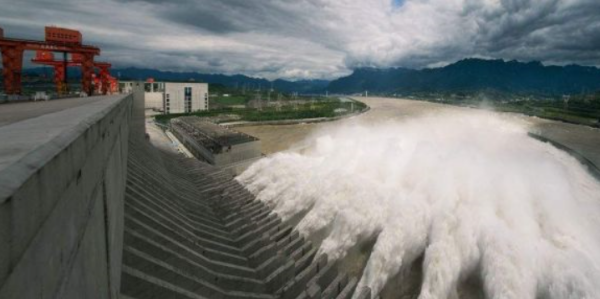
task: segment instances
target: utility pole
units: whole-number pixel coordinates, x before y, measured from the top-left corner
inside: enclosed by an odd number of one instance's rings
[[[298,93],[296,92],[294,93],[293,94],[293,100],[294,110],[298,110]]]
[[[69,93],[68,78],[68,69],[67,52],[63,52],[63,60],[64,76],[63,80],[64,84],[63,90],[62,88],[63,93],[67,94]]]
[[[262,111],[262,96],[260,92],[261,91],[257,92],[256,96],[258,109],[260,111]]]
[[[270,89],[267,96],[267,107],[271,106],[270,105],[270,101],[271,97],[270,98],[271,93]]]
[[[281,98],[282,94],[280,93],[278,93],[277,104],[277,111],[280,111],[281,109]]]

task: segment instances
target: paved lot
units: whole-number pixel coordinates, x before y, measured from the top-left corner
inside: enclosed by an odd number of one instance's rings
[[[99,96],[83,98],[74,98],[62,99],[47,101],[12,103],[0,104],[0,126],[4,126],[13,123],[51,113],[57,112],[102,100],[105,97]]]

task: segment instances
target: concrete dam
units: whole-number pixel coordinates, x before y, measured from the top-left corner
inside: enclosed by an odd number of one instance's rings
[[[0,126],[0,238],[0,298],[137,298],[371,298],[369,288],[357,288],[358,278],[349,276],[324,254],[317,255],[317,248],[232,178],[229,172],[202,162],[158,150],[146,139],[142,92],[126,95],[77,99],[77,104],[66,108],[61,101],[31,104],[44,105],[43,109],[14,112],[19,115]],[[6,109],[24,109],[20,106],[6,106]]]
[[[308,140],[306,146],[263,158],[234,180],[231,171],[160,149],[149,139],[141,92],[127,95],[5,105],[0,108],[0,226],[0,299],[31,298],[450,298],[528,298],[547,283],[555,288],[536,298],[595,298],[599,272],[594,268],[600,257],[594,233],[598,225],[600,184],[588,173],[598,161],[599,134],[591,129],[553,123],[532,126],[541,137],[567,146],[591,166],[587,170],[574,158],[553,146],[533,140],[519,123],[485,113],[397,99],[363,99],[373,109],[353,119],[331,123],[243,128],[272,148],[292,138]],[[434,115],[413,117],[421,112],[439,109]],[[529,248],[544,248],[543,254]]]

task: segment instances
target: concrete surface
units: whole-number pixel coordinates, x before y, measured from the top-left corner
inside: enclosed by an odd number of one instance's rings
[[[217,298],[255,299],[284,298],[318,298],[324,292],[326,298],[350,298],[356,287],[356,280],[349,281],[346,275],[337,271],[336,265],[328,261],[326,256],[315,257],[316,249],[289,226],[285,224],[266,206],[246,190],[225,170],[151,146],[153,142],[132,138],[130,144],[127,185],[125,199],[125,228],[122,291],[123,298]]]
[[[79,98],[75,98],[59,99],[47,101],[10,103],[0,104],[0,126],[3,126],[20,121],[64,110],[69,109],[103,100],[105,98],[101,96],[93,96],[95,97]]]
[[[598,178],[599,173],[596,169],[600,169],[600,129],[566,123],[537,119],[533,119],[534,124],[532,128],[531,133],[538,135],[554,143],[561,145],[576,156],[580,156],[595,166],[596,170],[595,174]]]
[[[149,117],[146,121],[146,131],[149,136],[151,142],[153,146],[162,151],[173,153],[178,153],[178,145],[171,140],[169,136]]]
[[[0,145],[0,245],[0,298],[118,298],[121,270],[123,214],[123,202],[128,144],[132,104],[132,96],[113,96],[73,99],[44,102],[3,105],[1,110]]]
[[[183,117],[171,120],[169,128],[172,134],[198,159],[220,167],[228,167],[234,171],[237,169],[243,170],[248,164],[248,162],[256,160],[262,156],[260,142],[257,138],[221,126],[210,122],[205,121],[197,117]]]

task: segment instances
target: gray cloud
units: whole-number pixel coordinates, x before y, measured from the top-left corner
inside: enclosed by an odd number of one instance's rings
[[[101,59],[110,61],[117,66],[150,67],[176,71],[192,71],[233,74],[237,73],[270,78],[333,78],[350,73],[352,68],[363,66],[386,67],[394,66],[421,67],[442,65],[467,57],[483,57],[542,61],[555,64],[575,63],[600,66],[600,2],[596,0],[404,0],[399,6],[395,0],[272,0],[251,1],[243,0],[187,0],[173,1],[139,0],[0,0],[0,25],[8,36],[43,39],[43,25],[51,24],[81,29],[85,42],[102,46],[103,52]]]

